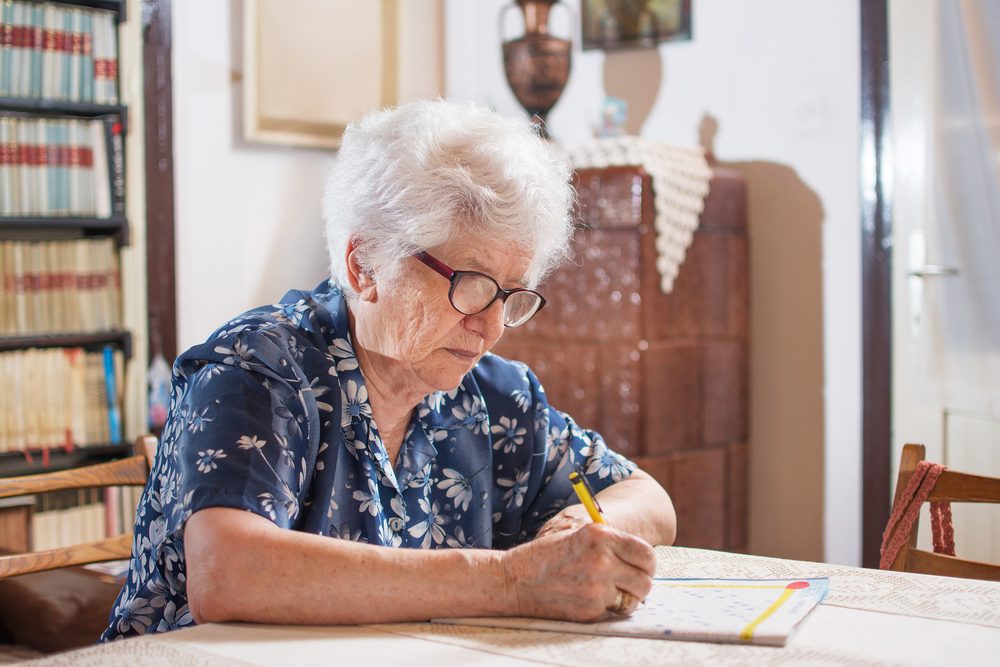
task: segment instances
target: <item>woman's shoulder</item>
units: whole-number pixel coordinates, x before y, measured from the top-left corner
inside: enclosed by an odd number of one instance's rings
[[[338,312],[339,292],[331,292],[325,281],[313,292],[298,290],[289,291],[279,302],[251,309],[229,320],[215,330],[204,342],[189,349],[177,359],[180,365],[193,364],[220,363],[242,367],[251,370],[255,364],[277,371],[303,365],[306,356],[318,355],[327,358],[329,341],[336,340],[346,333],[346,315]]]

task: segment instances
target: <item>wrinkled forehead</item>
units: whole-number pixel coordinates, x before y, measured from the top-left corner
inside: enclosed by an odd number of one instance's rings
[[[533,250],[523,245],[486,238],[479,235],[463,235],[429,251],[454,270],[470,270],[482,272],[492,277],[501,285],[523,287],[527,287],[532,278],[531,273],[535,255]]]

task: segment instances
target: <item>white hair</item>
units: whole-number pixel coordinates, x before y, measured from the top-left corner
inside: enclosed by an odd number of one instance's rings
[[[531,288],[568,257],[572,228],[571,207],[574,200],[570,168],[527,121],[507,117],[473,104],[437,100],[416,102],[372,113],[346,128],[337,158],[326,184],[323,207],[332,281],[351,297],[345,254],[349,241],[353,239],[362,269],[377,272],[380,280],[393,280],[403,258],[440,245],[465,233],[509,243],[533,253],[527,280]]]

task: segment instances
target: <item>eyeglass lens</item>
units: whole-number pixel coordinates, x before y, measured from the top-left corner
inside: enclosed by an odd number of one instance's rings
[[[498,286],[490,277],[476,273],[463,273],[458,275],[451,296],[454,307],[465,314],[475,314],[487,308],[497,294]],[[504,304],[504,323],[508,326],[516,326],[530,319],[541,303],[537,294],[530,292],[516,292],[508,296]]]

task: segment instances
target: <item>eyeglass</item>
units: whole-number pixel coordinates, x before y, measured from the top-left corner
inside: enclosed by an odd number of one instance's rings
[[[491,277],[483,273],[475,271],[455,271],[425,251],[414,254],[414,257],[450,281],[449,300],[452,306],[459,312],[466,315],[474,315],[487,309],[499,298],[503,304],[503,320],[506,327],[512,328],[522,325],[532,318],[546,303],[544,298],[538,292],[524,288],[504,289]]]

